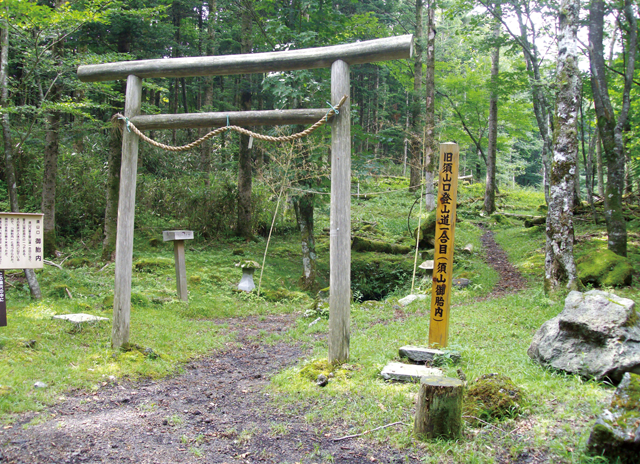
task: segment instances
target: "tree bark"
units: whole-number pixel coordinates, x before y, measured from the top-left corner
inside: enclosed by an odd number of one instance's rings
[[[492,214],[495,210],[496,172],[497,138],[498,112],[498,84],[499,66],[500,48],[499,41],[501,29],[501,4],[497,3],[494,10],[496,16],[493,26],[493,37],[494,43],[491,56],[491,71],[488,131],[487,163],[485,193],[483,210],[488,214]]]
[[[562,0],[559,12],[557,72],[556,116],[552,167],[550,183],[550,197],[546,225],[545,291],[549,292],[557,289],[562,283],[566,282],[566,287],[571,290],[577,290],[582,286],[578,278],[573,255],[574,238],[573,215],[573,207],[575,191],[575,174],[578,149],[577,124],[580,94],[580,72],[578,66],[578,47],[577,34],[580,6],[579,0]]]
[[[422,71],[423,61],[422,57],[423,43],[423,0],[416,0],[415,11],[415,19],[416,23],[415,30],[414,59],[414,74],[411,117],[411,129],[409,134],[410,162],[410,183],[409,190],[414,191],[419,188],[421,179],[422,157],[421,116],[421,100],[420,96],[422,83]]]
[[[627,239],[626,222],[622,209],[622,199],[625,177],[625,165],[623,131],[628,116],[630,105],[630,93],[632,84],[637,46],[637,22],[631,0],[624,0],[624,15],[627,21],[625,82],[622,98],[622,105],[617,120],[609,96],[603,48],[603,37],[605,6],[603,0],[593,0],[590,5],[589,32],[591,82],[599,133],[601,138],[607,165],[607,179],[606,192],[604,196],[609,250],[621,256],[627,256]]]
[[[118,128],[114,127],[110,130],[109,137],[109,142],[106,190],[106,202],[104,224],[104,234],[102,246],[102,253],[101,257],[103,261],[114,261],[115,257],[118,211],[122,143],[121,134]]]
[[[13,158],[13,148],[10,124],[9,113],[3,111],[1,121],[4,142],[5,162],[5,173],[11,208],[11,212],[19,212],[16,173]],[[8,75],[9,33],[7,28],[1,28],[0,34],[0,107],[4,108],[8,106]],[[30,290],[31,297],[34,299],[42,299],[42,294],[35,273],[33,269],[25,269],[24,271]]]
[[[41,210],[44,215],[43,222],[43,247],[44,255],[48,257],[54,256],[56,248],[55,216],[56,210],[56,193],[57,163],[59,152],[59,135],[61,116],[60,111],[51,111],[46,116],[46,130],[43,162],[44,166],[42,192]],[[58,67],[61,63],[63,56],[63,40],[59,38],[53,43],[50,54]],[[62,86],[57,79],[52,87],[49,100],[53,103],[58,102],[62,93]],[[63,4],[64,0],[55,0],[55,9],[59,9]]]
[[[430,0],[427,9],[426,63],[425,84],[425,100],[426,104],[425,111],[425,190],[425,207],[427,211],[433,211],[436,206],[436,197],[433,185],[436,172],[438,168],[437,164],[439,149],[438,143],[436,139],[435,128],[436,123],[435,114],[435,43],[436,39],[435,16],[436,11],[435,4],[435,0]]]
[[[251,200],[252,190],[252,151],[249,147],[249,137],[243,134],[240,136],[238,166],[238,218],[236,230],[237,235],[248,239],[252,237],[252,204]],[[251,19],[249,8],[243,8],[241,20],[242,38],[241,49],[242,53],[250,53],[252,48],[252,17]],[[242,85],[240,97],[240,104],[241,110],[247,111],[251,110],[252,102],[251,75],[244,75],[242,79]]]
[[[312,291],[317,290],[317,285],[316,281],[317,273],[317,257],[315,249],[314,226],[314,194],[310,193],[306,193],[301,196],[293,197],[293,204],[301,236],[302,255],[303,273],[300,280],[301,286],[304,290],[308,290]]]

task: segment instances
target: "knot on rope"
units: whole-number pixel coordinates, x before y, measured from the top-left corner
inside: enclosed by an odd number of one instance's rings
[[[118,115],[118,119],[124,120],[126,124],[127,131],[130,132],[131,132],[130,126],[131,124],[129,118],[121,115]]]

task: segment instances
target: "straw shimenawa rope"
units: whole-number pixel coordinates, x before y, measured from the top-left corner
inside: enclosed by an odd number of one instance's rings
[[[116,125],[118,120],[123,120],[126,128],[140,137],[141,139],[154,146],[172,152],[178,152],[187,151],[201,144],[207,140],[228,130],[232,130],[260,140],[271,142],[285,142],[295,140],[307,136],[323,125],[327,123],[330,117],[339,113],[339,110],[348,97],[345,95],[336,106],[331,108],[324,117],[308,128],[301,132],[287,136],[275,137],[257,133],[235,125],[228,125],[214,130],[193,142],[183,146],[172,146],[163,144],[152,139],[143,134],[130,120],[119,113],[115,114],[112,118],[112,122]]]

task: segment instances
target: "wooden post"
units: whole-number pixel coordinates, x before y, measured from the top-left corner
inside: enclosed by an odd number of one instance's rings
[[[431,439],[436,438],[455,439],[461,437],[462,425],[462,414],[464,382],[458,379],[439,376],[428,376],[422,378],[417,402],[417,406],[414,424],[414,434],[421,438]]]
[[[434,262],[431,309],[431,316],[429,330],[429,346],[443,348],[447,346],[448,341],[450,306],[450,297],[452,285],[454,240],[459,163],[459,151],[457,143],[442,143],[440,147],[440,173],[438,191],[434,258]]]
[[[351,183],[351,146],[350,123],[350,99],[340,109],[340,114],[332,121],[331,164],[331,196],[330,219],[330,303],[328,359],[330,363],[343,363],[349,360],[350,322],[350,269],[351,251],[350,234],[351,230],[350,215],[351,199],[350,195]],[[344,61],[336,60],[331,67],[331,97],[334,104],[340,101],[343,95],[350,95],[350,74],[349,65]]]
[[[6,299],[5,296],[5,283],[4,285],[5,277],[4,270],[0,270],[0,327],[6,327],[7,325]]]
[[[185,246],[185,240],[191,240],[194,236],[193,231],[187,230],[173,230],[171,231],[163,231],[163,241],[173,241],[174,245],[174,255],[176,278],[176,283],[178,296],[183,302],[188,302],[187,282],[186,277]]]
[[[132,265],[135,204],[138,149],[139,137],[125,128],[123,132],[121,170],[119,196],[116,248],[114,297],[113,323],[112,328],[112,348],[118,348],[129,341]],[[129,75],[127,79],[124,116],[130,118],[140,113],[141,106],[142,80],[134,75]]]

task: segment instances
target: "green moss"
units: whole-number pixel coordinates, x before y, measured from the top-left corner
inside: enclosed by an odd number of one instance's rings
[[[632,281],[633,269],[627,258],[618,255],[607,249],[591,249],[576,260],[578,273],[578,276],[584,284],[592,284],[596,286],[626,286],[630,285]]]
[[[73,269],[83,267],[90,266],[92,263],[89,259],[85,258],[71,258],[64,263],[65,267]]]
[[[131,296],[131,302],[132,306],[141,308],[145,308],[150,306],[150,301],[145,295],[138,293],[132,293]]]
[[[166,258],[158,257],[156,258],[140,258],[134,262],[133,266],[136,271],[143,272],[153,272],[157,270],[166,269],[170,269],[173,265],[173,260]]]
[[[377,240],[372,240],[367,238],[355,236],[352,241],[352,250],[359,252],[368,252],[366,251],[393,254],[405,254],[412,251],[412,247],[405,245],[399,245]]]
[[[63,284],[60,284],[52,286],[49,290],[47,294],[51,297],[60,299],[67,298],[69,297],[68,292],[68,286]]]
[[[194,275],[189,277],[189,282],[192,284],[200,284],[202,280],[201,276],[197,275]]]
[[[433,248],[433,246],[436,228],[436,221],[437,213],[438,212],[434,211],[429,213],[426,217],[421,219],[420,224],[420,228],[419,233],[417,226],[414,230],[413,235],[413,239],[417,238],[417,234],[419,234],[419,248]]]
[[[350,375],[350,371],[353,370],[353,366],[343,365],[331,365],[327,359],[321,359],[312,361],[304,365],[299,372],[299,376],[305,380],[315,382],[320,374],[324,375],[328,378],[333,379],[338,381],[347,379]]]
[[[307,295],[301,292],[291,291],[285,288],[281,287],[275,290],[266,289],[262,290],[261,294],[267,301],[276,302],[288,300],[289,301],[302,301],[309,298]]]
[[[513,417],[520,409],[520,403],[522,400],[522,394],[520,390],[512,381],[509,377],[499,374],[488,374],[477,379],[468,389],[465,393],[464,404],[463,408],[465,416],[470,416],[469,420],[472,425],[479,425],[480,421],[488,421],[499,420],[508,417]]]
[[[351,264],[351,288],[360,300],[380,300],[409,281],[413,271],[413,260],[397,255],[367,252],[369,253],[353,253]]]

